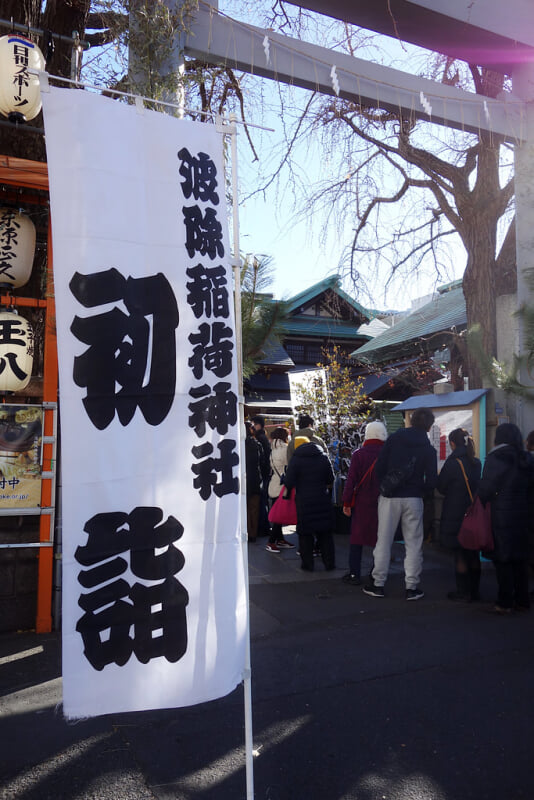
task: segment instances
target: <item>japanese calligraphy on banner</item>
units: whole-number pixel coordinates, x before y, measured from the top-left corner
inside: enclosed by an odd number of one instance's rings
[[[41,406],[1,404],[0,409],[0,509],[39,508],[41,504],[41,478],[42,466],[41,462],[43,411]]]
[[[134,108],[87,92],[53,89],[43,97],[50,183],[60,373],[63,497],[63,656],[64,712],[69,717],[197,704],[227,694],[241,681],[244,664],[247,614],[240,531],[238,397],[230,257],[227,233],[221,134],[209,125],[180,120],[151,111],[140,113]]]

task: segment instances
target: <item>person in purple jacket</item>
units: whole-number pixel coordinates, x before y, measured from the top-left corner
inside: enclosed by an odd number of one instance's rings
[[[344,582],[354,586],[361,585],[361,569],[363,546],[374,548],[377,540],[379,483],[375,471],[375,464],[387,437],[386,427],[379,421],[372,421],[366,425],[363,446],[353,453],[342,497],[343,513],[347,516],[351,516],[351,524],[349,554],[349,572],[341,578]]]

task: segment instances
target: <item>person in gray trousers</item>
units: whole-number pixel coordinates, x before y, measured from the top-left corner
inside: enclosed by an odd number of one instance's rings
[[[429,408],[418,408],[411,414],[411,427],[398,430],[388,438],[378,458],[375,469],[381,487],[378,505],[378,522],[377,543],[373,553],[374,565],[370,582],[363,587],[364,594],[375,597],[384,597],[384,587],[388,575],[392,545],[397,528],[401,523],[405,549],[404,569],[405,575],[406,600],[417,600],[425,596],[419,585],[423,561],[422,549],[424,533],[423,524],[424,496],[433,492],[437,482],[437,454],[427,435],[434,423],[434,415]]]

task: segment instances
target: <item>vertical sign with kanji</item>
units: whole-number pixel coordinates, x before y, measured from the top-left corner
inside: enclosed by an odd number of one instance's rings
[[[187,122],[149,111],[141,114],[131,107],[83,92],[54,89],[43,97],[50,180],[60,373],[63,509],[63,619],[64,711],[69,718],[110,712],[191,705],[227,694],[241,681],[244,662],[247,613],[240,533],[238,397],[231,273],[226,218],[221,135],[210,125]]]

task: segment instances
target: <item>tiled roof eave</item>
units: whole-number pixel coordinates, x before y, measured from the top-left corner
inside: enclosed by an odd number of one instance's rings
[[[374,338],[366,334],[359,333],[359,326],[352,328],[343,326],[339,326],[334,323],[329,325],[313,323],[297,323],[289,321],[284,324],[284,338],[291,336],[305,336],[323,338],[326,336],[334,338],[357,339],[364,341],[368,341]]]
[[[421,356],[426,352],[432,352],[451,337],[454,333],[465,329],[466,323],[462,326],[455,326],[432,333],[427,335],[432,339],[426,348],[422,346],[422,337],[415,337],[409,340],[394,343],[374,349],[370,347],[363,352],[360,352],[361,348],[350,353],[350,358],[365,364],[385,364],[391,361],[397,361],[403,357],[408,357],[413,356],[415,347],[419,346]]]

